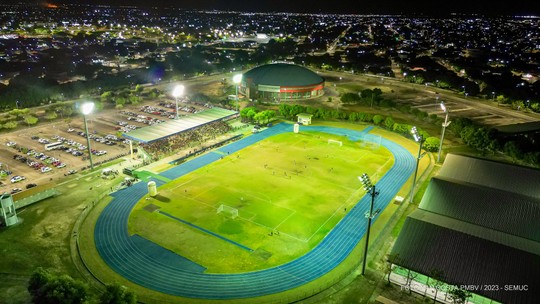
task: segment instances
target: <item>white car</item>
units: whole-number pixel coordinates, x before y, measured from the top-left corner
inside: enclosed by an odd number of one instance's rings
[[[20,176],[16,175],[18,176],[14,176],[11,178],[11,182],[13,183],[16,183],[26,179],[24,176]]]
[[[11,141],[6,144],[9,148],[10,147],[16,145],[16,143]]]
[[[44,173],[48,172],[52,170],[50,167],[43,167],[40,169],[42,173]]]
[[[71,128],[67,129],[67,132],[71,132],[70,133],[75,131],[75,129]]]

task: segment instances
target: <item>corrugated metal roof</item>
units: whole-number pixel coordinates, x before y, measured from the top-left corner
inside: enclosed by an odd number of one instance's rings
[[[391,253],[398,256],[397,264],[412,270],[429,276],[434,269],[443,270],[443,280],[450,284],[462,285],[466,284],[482,287],[476,293],[504,303],[536,303],[540,297],[540,289],[537,284],[540,280],[540,259],[537,255],[454,230],[439,226],[433,223],[408,217]],[[505,291],[504,287],[509,285],[527,286],[529,291]],[[500,290],[484,290],[486,285],[496,286]]]
[[[453,154],[448,154],[438,176],[445,177],[486,186],[510,192],[533,197],[540,199],[540,170],[528,167],[519,166],[482,159]]]
[[[159,124],[141,128],[127,133],[123,133],[122,136],[138,142],[147,143],[168,137],[197,127],[235,115],[238,112],[220,108],[212,108],[186,117],[182,117],[177,120],[172,120]]]
[[[537,303],[540,296],[540,249],[540,174],[539,170],[454,154],[448,154],[438,177],[432,178],[417,210],[409,215],[392,250],[393,255],[400,255],[394,263],[428,276],[435,269],[444,271],[444,282],[459,285],[473,285],[482,288],[474,292],[504,303]],[[527,291],[505,291],[505,286],[527,287]],[[487,290],[483,288],[488,285],[498,287],[500,290]]]
[[[441,227],[454,230],[458,232],[467,234],[475,237],[480,238],[506,246],[540,256],[540,243],[533,240],[526,239],[518,236],[480,226],[462,221],[442,215],[436,214],[424,210],[418,209],[411,213],[409,217],[413,219],[424,221]]]
[[[540,242],[540,200],[530,197],[469,183],[457,182],[453,180],[434,177],[430,182],[420,204],[419,208],[466,222]]]

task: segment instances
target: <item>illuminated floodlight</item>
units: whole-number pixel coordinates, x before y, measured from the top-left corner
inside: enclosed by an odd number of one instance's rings
[[[365,173],[358,177],[362,184],[365,191],[369,192],[373,186],[373,185],[367,173]]]
[[[448,120],[449,116],[449,110],[445,105],[443,101],[441,101],[440,105],[445,114],[445,119],[443,123],[442,124],[442,129],[440,143],[438,153],[437,162],[441,161],[440,160],[440,159],[444,137],[446,127],[448,127],[451,122],[451,121]]]
[[[237,74],[233,76],[233,83],[235,83],[236,93],[235,100],[236,98],[236,111],[238,112],[239,99],[238,92],[238,87],[242,80],[243,75],[241,74]]]
[[[242,80],[243,75],[241,74],[237,74],[233,76],[233,81],[235,84],[239,84]]]
[[[173,97],[178,98],[182,96],[184,92],[185,87],[182,85],[176,85],[172,93]]]
[[[364,251],[364,255],[361,274],[364,275],[366,266],[368,248],[369,244],[370,231],[371,223],[372,219],[376,216],[373,212],[375,197],[380,193],[375,189],[376,187],[372,183],[367,173],[363,173],[363,174],[357,178],[362,182],[364,188],[368,193],[371,196],[371,200],[369,212],[366,213],[366,218],[368,219],[367,224],[366,238]]]
[[[94,106],[95,106],[93,102],[84,102],[81,106],[81,112],[83,115],[87,115],[93,112]]]
[[[81,106],[81,112],[83,115],[86,139],[87,139],[87,146],[89,157],[90,166],[92,170],[94,169],[91,150],[89,133],[88,129],[87,120],[87,115],[88,115],[93,112],[94,107],[94,103],[92,102],[84,102]]]
[[[422,137],[418,132],[417,128],[414,126],[411,130],[411,132],[416,142],[420,142],[422,141]]]

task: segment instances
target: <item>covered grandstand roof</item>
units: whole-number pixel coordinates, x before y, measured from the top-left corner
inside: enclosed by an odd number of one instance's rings
[[[392,254],[399,256],[394,263],[428,276],[435,269],[442,270],[444,281],[450,284],[482,286],[487,285],[499,286],[500,290],[478,290],[474,292],[505,303],[536,303],[540,295],[540,289],[533,282],[540,282],[540,216],[540,191],[538,185],[540,178],[540,170],[459,155],[449,154],[438,176],[430,181],[418,209],[409,215],[392,250]],[[503,288],[508,285],[519,286],[527,286],[527,291],[508,291]]]
[[[158,140],[163,139],[176,134],[208,124],[217,121],[229,118],[238,112],[220,108],[213,108],[204,111],[174,120],[169,121],[159,124],[141,128],[127,133],[123,133],[122,136],[128,139],[144,143],[149,143]]]
[[[321,76],[308,69],[298,65],[282,63],[276,63],[274,64],[269,64],[260,66],[247,71],[243,76],[244,79],[251,79],[252,82],[257,84],[277,86],[307,86],[321,83],[325,81]]]

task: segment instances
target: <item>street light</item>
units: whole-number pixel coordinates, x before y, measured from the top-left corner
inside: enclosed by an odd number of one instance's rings
[[[445,114],[445,119],[443,123],[442,124],[442,128],[440,144],[438,153],[437,162],[439,162],[441,154],[444,137],[446,127],[452,122],[450,121],[448,121],[449,111],[446,107],[443,101],[441,101],[440,105]]]
[[[175,97],[176,109],[176,113],[175,117],[176,121],[179,117],[178,112],[178,98],[182,96],[184,92],[184,86],[182,85],[176,85],[173,91],[173,97]]]
[[[424,141],[424,139],[422,135],[418,133],[417,128],[414,126],[411,131],[415,140],[415,141],[419,143],[419,147],[414,177],[413,179],[413,183],[410,195],[410,203],[413,203],[413,200],[415,187],[417,176],[418,169],[420,160],[423,155],[421,152]]]
[[[93,112],[94,107],[94,103],[92,102],[84,102],[81,107],[81,111],[83,115],[87,142],[87,147],[89,155],[90,166],[92,170],[94,169],[90,144],[90,140],[89,135],[87,123],[87,115],[88,115]]]
[[[233,76],[233,83],[235,83],[236,91],[236,110],[238,113],[238,105],[239,101],[238,90],[238,85],[241,83],[242,79],[242,74],[237,74]]]
[[[368,220],[367,227],[365,247],[364,253],[364,257],[362,266],[362,270],[361,274],[364,275],[367,258],[368,246],[369,243],[370,229],[372,219],[378,214],[379,210],[377,210],[374,214],[373,210],[375,197],[380,193],[376,189],[375,184],[374,186],[366,172],[357,178],[362,182],[364,190],[369,193],[371,197],[371,201],[369,213],[366,212],[365,216]]]

